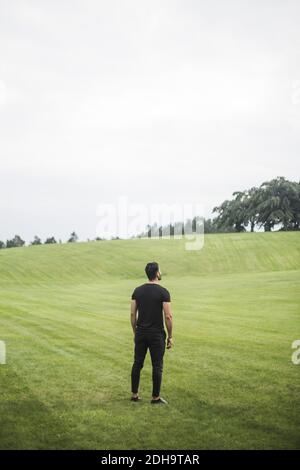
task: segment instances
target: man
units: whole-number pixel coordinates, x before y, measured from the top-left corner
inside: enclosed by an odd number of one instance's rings
[[[152,366],[152,376],[153,386],[151,404],[167,404],[167,401],[160,397],[160,390],[162,378],[163,366],[163,357],[165,352],[166,340],[166,334],[163,322],[163,311],[166,327],[168,332],[167,345],[167,350],[173,346],[172,333],[172,325],[171,300],[169,291],[165,288],[159,285],[162,275],[157,262],[151,262],[146,265],[145,270],[148,278],[147,282],[134,289],[131,298],[131,324],[133,329],[135,346],[134,353],[134,362],[132,367],[131,376],[132,394],[131,401],[137,401],[141,400],[138,394],[140,375],[148,347],[150,351]]]

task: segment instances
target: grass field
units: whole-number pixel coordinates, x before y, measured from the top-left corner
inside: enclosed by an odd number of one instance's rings
[[[0,250],[0,340],[5,341],[7,349],[7,365],[0,365],[0,449],[152,449],[290,449],[300,448],[300,367],[291,363],[292,341],[300,338],[300,233],[276,233],[206,234],[204,248],[198,252],[184,250],[184,240],[126,240],[39,246]],[[167,406],[151,406],[151,362],[148,352],[141,376],[140,396],[144,399],[139,403],[130,402],[130,376],[134,348],[129,309],[131,293],[136,286],[146,281],[143,270],[146,263],[154,260],[159,262],[163,275],[162,283],[171,293],[174,323],[174,349],[166,350],[161,395],[170,402]]]

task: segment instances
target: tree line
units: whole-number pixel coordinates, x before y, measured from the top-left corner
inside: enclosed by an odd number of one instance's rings
[[[277,178],[264,182],[258,187],[254,187],[241,191],[236,191],[232,194],[233,198],[224,200],[219,206],[214,207],[212,212],[217,214],[215,218],[211,218],[205,219],[199,216],[172,224],[158,226],[157,223],[151,225],[147,225],[145,231],[137,235],[138,238],[145,237],[183,234],[187,233],[196,232],[199,224],[203,224],[203,233],[242,232],[247,231],[247,227],[254,233],[256,226],[259,230],[263,227],[264,231],[271,231],[276,225],[280,226],[279,230],[299,230],[300,222],[300,182],[289,181],[283,177],[277,177]]]
[[[201,223],[204,233],[243,232],[247,231],[247,226],[253,233],[256,227],[259,229],[263,227],[265,231],[271,231],[276,225],[280,226],[279,230],[300,230],[300,182],[289,181],[283,177],[278,177],[269,181],[264,182],[258,187],[254,187],[241,191],[235,191],[232,198],[224,201],[218,206],[214,207],[212,212],[218,214],[212,219],[205,219],[199,216],[172,224],[162,226],[157,224],[147,225],[145,231],[130,238],[135,238],[170,235],[182,235],[199,231]],[[18,234],[12,239],[5,242],[0,240],[0,248],[22,247],[26,243]],[[53,244],[58,242],[53,236],[47,238],[44,242],[36,235],[29,245]],[[73,243],[79,239],[74,230],[66,242]],[[96,242],[106,238],[95,237]],[[118,240],[120,237],[111,237],[111,240]]]
[[[25,245],[25,241],[18,235],[16,235],[11,239],[6,241],[6,243],[0,240],[0,249],[7,248],[17,247],[21,247]],[[35,245],[50,244],[62,243],[61,239],[57,242],[54,236],[46,238],[44,242],[42,242],[41,238],[36,235],[33,240],[28,244],[31,246]],[[77,241],[79,236],[75,233],[77,232],[72,232],[69,239],[67,241],[68,243],[72,243]]]
[[[300,182],[289,181],[283,177],[277,177],[277,178],[264,182],[258,187],[253,187],[247,190],[234,192],[232,199],[226,200],[219,206],[213,208],[213,212],[218,213],[217,217],[213,221],[213,225],[218,229],[225,229],[237,232],[243,232],[249,226],[252,233],[257,225],[258,229],[264,227],[264,231],[271,231],[276,225],[280,225],[280,230],[299,230],[300,220]]]

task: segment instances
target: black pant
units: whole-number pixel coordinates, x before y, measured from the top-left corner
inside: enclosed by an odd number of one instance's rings
[[[146,354],[149,346],[152,364],[152,379],[153,383],[152,396],[158,397],[160,393],[160,389],[161,385],[163,368],[163,357],[165,352],[166,340],[166,334],[165,330],[141,330],[137,326],[135,336],[134,363],[133,363],[131,375],[132,393],[138,393],[140,378],[140,372],[143,367]]]

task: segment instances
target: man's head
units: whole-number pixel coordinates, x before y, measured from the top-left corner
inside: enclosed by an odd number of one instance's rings
[[[147,264],[145,268],[145,271],[149,280],[152,281],[158,279],[156,280],[161,280],[161,274],[158,263],[156,262],[151,262]]]

